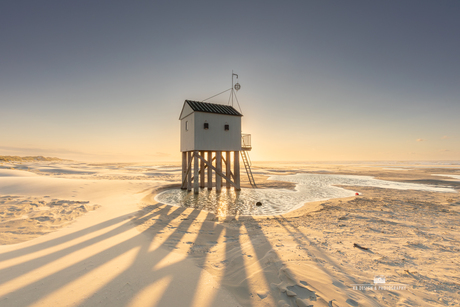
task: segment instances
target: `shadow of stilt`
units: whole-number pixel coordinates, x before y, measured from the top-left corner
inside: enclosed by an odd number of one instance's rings
[[[158,204],[153,204],[143,208],[136,216],[125,215],[49,241],[1,254],[0,258],[5,261],[47,249],[51,252],[0,269],[0,284],[4,290],[0,294],[0,306],[25,306],[55,303],[57,298],[64,299],[63,304],[69,303],[75,306],[118,306],[145,305],[170,306],[178,303],[182,306],[229,306],[234,300],[225,301],[223,292],[206,284],[205,273],[214,277],[217,288],[226,288],[241,306],[273,306],[282,303],[296,307],[296,299],[303,299],[315,292],[296,283],[271,240],[264,231],[262,220],[249,217],[220,219],[213,214],[202,211]],[[300,244],[308,242],[308,237],[295,231],[288,219],[276,218],[276,222],[284,229],[289,237]],[[288,290],[295,293],[296,297],[286,295]]]

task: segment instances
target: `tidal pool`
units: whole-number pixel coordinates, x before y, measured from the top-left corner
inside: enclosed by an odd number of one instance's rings
[[[236,215],[279,215],[299,208],[308,202],[321,201],[336,198],[352,197],[356,192],[339,187],[336,185],[353,186],[366,186],[393,189],[433,191],[438,192],[457,192],[453,189],[435,187],[426,185],[379,180],[369,176],[314,174],[301,173],[293,175],[275,175],[268,178],[274,180],[292,182],[296,184],[295,191],[284,189],[243,189],[239,191],[223,188],[221,193],[217,193],[214,189],[210,191],[205,188],[200,190],[198,194],[178,189],[167,190],[159,194],[154,199],[159,202],[170,205],[197,209],[211,212],[219,216]],[[262,206],[256,206],[257,202],[261,202]]]

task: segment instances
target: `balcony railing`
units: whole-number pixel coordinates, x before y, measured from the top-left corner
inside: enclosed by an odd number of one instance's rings
[[[252,149],[251,142],[251,134],[242,134],[242,150],[248,150],[248,151]]]

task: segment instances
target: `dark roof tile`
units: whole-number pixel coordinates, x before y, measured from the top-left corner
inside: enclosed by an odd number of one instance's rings
[[[193,111],[199,112],[203,112],[221,114],[237,116],[242,116],[242,114],[236,110],[236,109],[231,106],[227,105],[222,105],[210,103],[201,102],[189,100],[184,101],[191,107]]]

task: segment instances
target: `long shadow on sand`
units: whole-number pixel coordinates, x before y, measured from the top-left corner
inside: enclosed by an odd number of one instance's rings
[[[17,257],[24,257],[28,259],[0,269],[0,302],[0,306],[21,306],[44,305],[49,297],[58,293],[71,293],[76,298],[65,303],[74,306],[121,306],[142,305],[135,300],[139,297],[147,298],[148,306],[171,306],[172,297],[186,297],[181,306],[198,306],[196,299],[200,294],[200,274],[191,275],[187,273],[191,263],[210,272],[219,285],[228,289],[241,306],[309,306],[328,306],[328,302],[317,295],[315,289],[299,284],[289,271],[263,231],[259,220],[249,217],[239,220],[231,219],[220,221],[211,213],[160,204],[152,204],[142,210],[134,217],[128,215],[119,217],[56,239],[1,254],[0,261],[12,261]],[[109,280],[101,281],[93,291],[79,293],[79,280],[91,278],[91,282],[103,277],[98,275],[106,264],[128,255],[126,266],[113,272]],[[309,242],[307,236],[300,239],[286,219],[276,218],[278,222],[300,246]],[[208,294],[206,306],[220,306],[222,303],[214,292]],[[89,254],[73,258],[73,262],[63,263],[82,250],[87,250]],[[34,277],[34,273],[48,268],[48,272]],[[23,286],[15,286],[14,281],[22,279]],[[189,245],[190,249],[184,254],[183,244]],[[132,232],[136,226],[140,231]],[[178,284],[181,291],[177,294]]]

